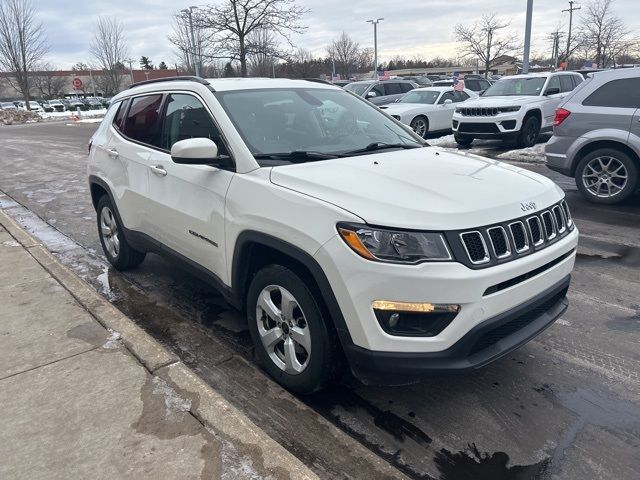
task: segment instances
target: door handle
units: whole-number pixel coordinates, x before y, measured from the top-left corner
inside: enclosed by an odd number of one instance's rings
[[[156,166],[151,166],[150,168],[153,173],[159,176],[165,176],[167,175],[167,171],[160,165]]]
[[[119,156],[118,150],[114,148],[111,148],[107,149],[108,156],[113,159],[117,159]]]

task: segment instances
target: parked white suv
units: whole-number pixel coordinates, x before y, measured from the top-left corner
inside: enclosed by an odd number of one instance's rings
[[[135,267],[149,251],[171,256],[219,288],[231,304],[246,314],[259,361],[278,382],[297,392],[312,392],[338,377],[345,359],[352,372],[364,382],[403,383],[429,373],[463,371],[478,368],[527,342],[563,313],[578,236],[560,188],[544,177],[506,164],[431,147],[411,131],[364,100],[335,86],[301,80],[243,79],[204,80],[192,77],[143,82],[117,95],[90,143],[89,182],[104,254],[118,270]]]
[[[456,142],[461,145],[468,146],[476,139],[495,139],[514,140],[520,148],[534,146],[541,132],[551,132],[556,108],[565,96],[583,81],[583,76],[574,72],[555,72],[553,73],[540,73],[503,77],[487,89],[480,98],[470,100],[456,108],[452,120],[452,127]]]

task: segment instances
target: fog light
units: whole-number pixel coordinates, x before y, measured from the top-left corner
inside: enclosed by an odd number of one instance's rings
[[[445,329],[453,320],[460,310],[460,306],[455,304],[440,304],[385,301],[373,301],[372,306],[377,319],[384,331],[391,335],[400,336],[418,336],[429,337],[437,335]]]

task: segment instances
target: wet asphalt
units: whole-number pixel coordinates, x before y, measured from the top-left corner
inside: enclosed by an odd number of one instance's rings
[[[250,339],[242,318],[210,287],[156,255],[149,255],[139,269],[123,274],[109,268],[101,252],[86,180],[86,144],[96,124],[68,125],[64,122],[0,127],[0,206],[42,240],[58,257],[182,359],[268,433],[324,478],[399,478],[459,480],[598,479],[640,479],[640,196],[621,206],[594,206],[581,199],[572,180],[549,171],[543,165],[518,164],[555,179],[564,190],[582,236],[569,296],[570,308],[564,316],[535,340],[515,352],[471,375],[431,378],[406,387],[366,387],[350,382],[309,397],[293,397],[269,380],[253,362]],[[495,141],[473,145],[492,157],[509,150]]]

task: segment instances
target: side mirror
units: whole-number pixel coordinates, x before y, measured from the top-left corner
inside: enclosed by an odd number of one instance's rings
[[[550,87],[552,88],[548,88],[545,92],[545,95],[548,96],[558,94],[560,93],[560,88],[556,87]]]
[[[443,103],[442,102],[442,107],[445,107],[452,104],[453,103],[452,99],[445,99]]]
[[[373,91],[370,91],[366,94],[365,98],[372,98],[377,97],[377,93]]]
[[[171,149],[171,157],[174,163],[189,165],[208,165],[220,168],[230,165],[227,158],[220,158],[218,155],[218,147],[210,138],[193,138],[180,141],[174,143]]]

